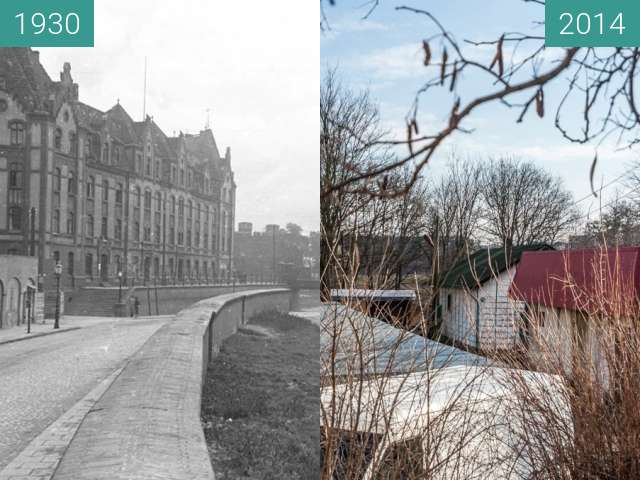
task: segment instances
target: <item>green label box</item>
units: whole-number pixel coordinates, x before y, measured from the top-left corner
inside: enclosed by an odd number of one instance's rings
[[[94,0],[0,0],[0,47],[94,47]]]
[[[545,9],[545,45],[551,47],[640,47],[640,0],[546,0]]]

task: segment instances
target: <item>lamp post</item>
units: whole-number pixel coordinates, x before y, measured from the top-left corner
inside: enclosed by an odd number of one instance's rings
[[[122,285],[123,278],[123,274],[122,271],[119,271],[117,275],[118,275],[119,281],[119,290],[118,303],[121,303]]]
[[[59,329],[60,302],[60,278],[62,271],[62,263],[57,263],[54,270],[56,278],[56,291],[57,289],[56,298],[56,305],[55,314],[54,329]]]

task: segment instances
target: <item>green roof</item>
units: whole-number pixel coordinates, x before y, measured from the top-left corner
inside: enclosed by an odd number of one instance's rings
[[[458,262],[446,273],[441,286],[444,288],[477,288],[484,283],[519,262],[523,252],[528,251],[555,250],[552,246],[542,243],[537,244],[523,245],[512,247],[509,257],[504,247],[484,248],[478,250],[468,256],[466,256]]]

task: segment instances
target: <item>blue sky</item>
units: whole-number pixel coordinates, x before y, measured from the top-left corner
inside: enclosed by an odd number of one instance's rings
[[[355,90],[368,89],[380,108],[385,128],[401,139],[405,136],[405,118],[417,91],[433,73],[424,72],[421,40],[435,33],[434,26],[423,17],[409,12],[396,11],[395,7],[403,5],[430,10],[457,39],[490,40],[498,38],[503,31],[516,31],[544,35],[543,27],[534,25],[534,21],[543,20],[544,12],[542,6],[517,0],[493,0],[401,1],[383,0],[367,20],[361,19],[368,9],[364,1],[339,1],[336,7],[324,6],[330,29],[321,35],[321,69],[337,66],[342,83]],[[532,110],[521,124],[515,122],[520,110],[510,110],[497,104],[476,110],[469,122],[463,125],[475,130],[472,135],[456,134],[440,152],[430,165],[426,175],[438,175],[451,149],[462,155],[477,156],[511,155],[535,162],[561,178],[577,200],[589,195],[589,170],[594,154],[594,145],[577,145],[567,142],[554,127],[553,120],[563,81],[558,81],[544,92],[549,113],[541,120]],[[596,186],[610,182],[629,169],[629,163],[638,157],[638,153],[629,150],[619,151],[615,143],[607,141],[598,148],[599,164],[596,173]],[[423,126],[422,131],[439,128],[446,119],[452,104],[447,88],[431,91],[428,97],[423,97],[418,123]],[[460,89],[463,103],[480,92],[494,91],[481,77],[464,76]],[[603,191],[602,199],[582,201],[580,205],[584,212],[597,210],[600,203],[606,204],[618,188],[622,194],[629,189],[618,181]],[[468,47],[473,56],[490,63],[494,53],[493,47]],[[550,61],[562,54],[562,49],[548,49],[544,56]],[[433,42],[434,62],[440,57],[438,44]],[[579,129],[580,123],[569,117],[567,125]],[[566,112],[579,115],[579,108]]]

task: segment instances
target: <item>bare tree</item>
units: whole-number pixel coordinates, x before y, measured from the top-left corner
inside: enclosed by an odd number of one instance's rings
[[[496,160],[489,160],[482,169],[484,213],[484,222],[482,229],[491,240],[498,241],[508,249],[512,246],[540,242],[552,243],[574,226],[579,215],[569,191],[563,186],[562,181],[529,162],[523,162],[516,159],[503,158]]]
[[[620,193],[616,193],[615,199],[607,204],[599,219],[587,223],[585,230],[585,236],[583,243],[589,246],[593,246],[604,245],[613,247],[627,245],[636,245],[640,239],[640,211],[637,205],[630,200],[623,198]]]
[[[321,226],[323,239],[321,253],[321,273],[324,283],[336,286],[334,281],[340,277],[330,271],[344,267],[336,261],[341,254],[344,231],[347,225],[347,220],[358,212],[367,201],[363,197],[333,187],[351,176],[353,171],[374,168],[376,164],[387,161],[389,154],[388,148],[377,143],[383,138],[384,132],[381,128],[378,110],[369,97],[367,92],[355,93],[343,87],[338,80],[335,70],[328,70],[325,74],[321,89],[320,102],[320,128],[321,192],[327,192],[321,203]],[[347,251],[345,258],[351,258]]]
[[[455,134],[470,133],[469,120],[480,107],[494,102],[516,111],[515,121],[522,122],[532,110],[539,117],[545,117],[551,110],[555,126],[567,141],[580,144],[591,143],[598,144],[613,135],[621,145],[630,147],[639,142],[637,132],[640,125],[640,111],[637,105],[636,81],[640,47],[607,49],[586,48],[546,49],[544,36],[539,31],[543,23],[545,0],[523,0],[522,4],[540,6],[540,21],[532,22],[532,30],[525,32],[504,32],[496,38],[459,40],[431,11],[407,6],[395,7],[400,12],[418,15],[425,19],[426,33],[424,39],[416,39],[416,47],[421,46],[424,53],[422,59],[428,79],[418,91],[406,117],[406,138],[384,140],[387,144],[408,146],[408,153],[389,162],[356,170],[323,192],[323,196],[334,190],[345,189],[368,192],[378,195],[397,195],[398,191],[373,191],[361,180],[384,176],[396,169],[409,164],[414,165],[412,178],[403,189],[407,191],[447,138]],[[449,95],[451,99],[444,123],[432,131],[420,130],[420,104],[428,102],[430,95]],[[556,94],[550,99],[544,94],[553,82]],[[365,16],[369,16],[378,3],[367,3]],[[492,60],[486,60],[486,48],[493,48]],[[592,160],[591,179],[598,158],[597,153]],[[468,90],[476,92],[479,88],[481,93],[469,95]]]

